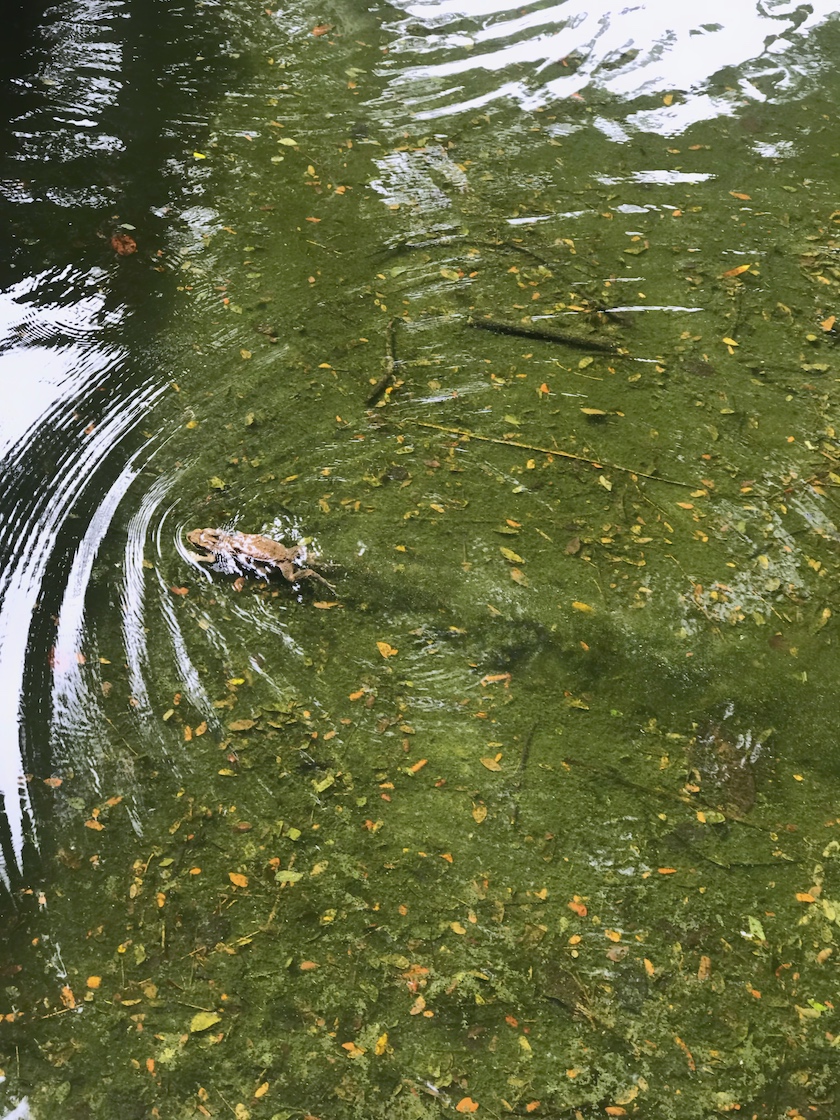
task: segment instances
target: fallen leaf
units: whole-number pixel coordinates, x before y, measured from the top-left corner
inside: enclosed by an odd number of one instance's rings
[[[251,729],[256,725],[256,721],[251,719],[239,719],[228,724],[228,729],[235,732],[242,731],[246,731]]]
[[[463,1113],[475,1113],[479,1107],[478,1103],[469,1097],[464,1097],[456,1104],[455,1108],[456,1112]]]
[[[137,245],[134,239],[128,233],[116,233],[112,235],[110,242],[111,246],[118,255],[124,256],[130,255],[137,252]]]
[[[591,612],[595,609],[593,607],[583,602],[579,601],[573,601],[571,605],[575,609],[582,612]]]
[[[480,759],[481,764],[487,769],[494,772],[499,772],[502,768],[499,762],[496,758],[484,757]]]
[[[398,650],[385,641],[378,641],[376,644],[381,655],[386,659],[398,655]]]
[[[221,1022],[221,1016],[214,1012],[200,1011],[191,1018],[189,1029],[191,1033],[200,1033]]]
[[[520,564],[526,562],[520,556],[513,551],[505,547],[501,546],[499,550],[504,558],[510,562],[516,564]]]
[[[327,33],[332,29],[332,25],[325,23],[316,25],[312,30],[311,34],[316,37],[319,37]]]
[[[260,1099],[266,1095],[269,1089],[269,1082],[263,1082],[256,1088],[253,1095],[255,1099]]]
[[[835,324],[836,320],[836,316],[832,315],[820,323],[822,328],[826,333],[832,330]]]
[[[240,888],[246,888],[248,885],[248,877],[242,873],[229,872],[229,879],[234,886]]]
[[[705,981],[709,979],[711,974],[711,961],[710,957],[706,955],[701,955],[697,976],[699,981]]]
[[[730,191],[729,194],[733,197],[740,200],[747,201],[751,200],[751,196],[745,193],[741,192],[734,191]]]
[[[472,810],[472,814],[473,818],[478,825],[486,819],[488,811],[486,805],[475,805]]]
[[[567,903],[568,908],[570,909],[580,917],[586,917],[588,913],[587,906],[576,897],[573,900]]]
[[[744,264],[723,272],[719,278],[729,278],[737,276],[749,270],[753,266],[749,264]]]
[[[94,990],[99,989],[101,982],[101,976],[91,975],[86,979],[86,985],[89,989]]]
[[[354,1059],[360,1057],[365,1053],[364,1049],[359,1047],[356,1043],[349,1041],[341,1044],[342,1048],[346,1050],[349,1057]]]
[[[316,969],[319,967],[318,963],[310,960],[305,960],[300,963],[299,968],[302,971],[311,971]]]
[[[44,780],[44,784],[53,789],[57,789],[62,785],[63,779],[56,777],[51,777]]]
[[[817,900],[813,895],[807,892],[797,892],[795,896],[798,901],[805,903],[811,904],[816,902]]]
[[[375,1055],[380,1056],[386,1052],[388,1040],[388,1035],[385,1031],[377,1040],[374,1049]]]

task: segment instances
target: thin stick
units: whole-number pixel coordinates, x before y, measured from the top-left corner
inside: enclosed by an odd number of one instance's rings
[[[693,484],[686,483],[659,475],[655,475],[601,460],[592,459],[557,449],[551,449],[518,441],[485,436],[465,429],[444,426],[428,422],[416,420],[410,421],[422,427],[432,429],[470,439],[523,449],[584,463],[599,469],[607,469],[619,471],[635,476],[666,483],[690,489],[694,488]]]
[[[365,401],[367,406],[371,406],[394,384],[396,364],[395,339],[395,319],[391,318],[386,327],[386,341],[385,356],[383,362],[384,374],[374,386]]]

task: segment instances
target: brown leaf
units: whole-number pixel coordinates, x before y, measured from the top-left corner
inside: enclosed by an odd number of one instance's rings
[[[251,729],[256,725],[256,721],[251,719],[238,719],[240,720],[235,720],[228,724],[228,729],[235,732],[240,731],[246,731]]]
[[[111,246],[118,255],[123,256],[131,255],[137,251],[137,245],[134,239],[128,233],[116,233],[111,236],[110,242]]]

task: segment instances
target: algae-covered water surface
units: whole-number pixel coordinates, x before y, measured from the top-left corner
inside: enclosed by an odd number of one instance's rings
[[[371,1120],[479,1116],[830,1119],[839,1107],[840,771],[837,752],[840,537],[840,204],[837,143],[840,29],[829,5],[718,3],[693,16],[652,0],[639,5],[408,0],[402,5],[147,5],[68,2],[19,17],[5,75],[13,111],[2,135],[4,233],[0,536],[0,709],[5,813],[0,1004],[1,1101],[10,1116]],[[260,534],[298,549],[320,580],[265,575],[199,549],[186,535],[201,528]]]

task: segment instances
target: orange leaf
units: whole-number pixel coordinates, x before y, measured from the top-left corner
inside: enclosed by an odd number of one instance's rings
[[[677,869],[668,867],[658,868],[658,873],[662,875],[668,875],[677,873]]]
[[[104,825],[101,824],[98,820],[94,819],[90,819],[84,822],[85,826],[93,830],[100,831],[104,829]]]
[[[812,894],[805,892],[797,892],[795,896],[797,900],[801,902],[810,904],[816,902],[816,898]]]
[[[388,658],[397,655],[398,650],[385,641],[379,641],[376,643],[379,651],[383,658]]]
[[[416,773],[426,765],[427,765],[428,759],[420,759],[409,768],[411,773]]]
[[[605,1112],[610,1116],[623,1116],[627,1115],[626,1110],[619,1106],[605,1106]]]
[[[356,701],[360,699],[365,693],[365,689],[360,689],[350,694],[348,698],[352,701]]]
[[[56,777],[51,777],[44,780],[44,784],[51,788],[56,789],[62,785],[63,779]]]
[[[477,1111],[479,1107],[478,1103],[473,1100],[469,1097],[465,1097],[460,1100],[455,1107],[456,1112],[463,1113],[473,1113]]]
[[[588,913],[588,910],[585,904],[583,903],[575,896],[573,900],[567,903],[568,908],[581,917],[586,917]]]
[[[324,23],[316,25],[312,30],[311,34],[316,37],[322,36],[328,33],[332,29],[332,25]]]
[[[729,194],[733,197],[742,200],[746,201],[751,200],[751,196],[745,193],[733,191],[730,191]]]
[[[229,878],[231,882],[235,887],[244,888],[248,886],[248,878],[245,874],[231,872],[229,874]]]
[[[318,968],[319,966],[317,962],[306,960],[307,961],[302,961],[299,967],[301,971],[310,971]]]
[[[608,929],[604,931],[606,937],[610,940],[614,942],[619,942],[621,939],[621,933],[612,929]]]
[[[525,1108],[527,1113],[531,1113],[535,1111],[539,1108],[541,1101],[535,1100],[526,1104]]]
[[[655,973],[655,968],[652,962],[648,958],[644,958],[644,965],[646,973],[650,976],[653,976]]]
[[[68,1009],[74,1009],[76,1006],[76,1001],[71,988],[66,984],[61,990],[60,995],[63,1005]]]
[[[189,592],[188,588],[182,587],[171,586],[170,589],[171,592],[179,596],[186,596]]]
[[[836,316],[832,315],[820,323],[821,326],[824,331],[828,332],[832,330],[835,324],[836,320]]]
[[[358,1047],[352,1040],[341,1044],[342,1048],[346,1050],[349,1057],[354,1058],[360,1057],[365,1053],[365,1049]]]
[[[86,985],[89,989],[94,990],[98,989],[101,984],[101,977],[93,975],[88,977],[86,981]]]

